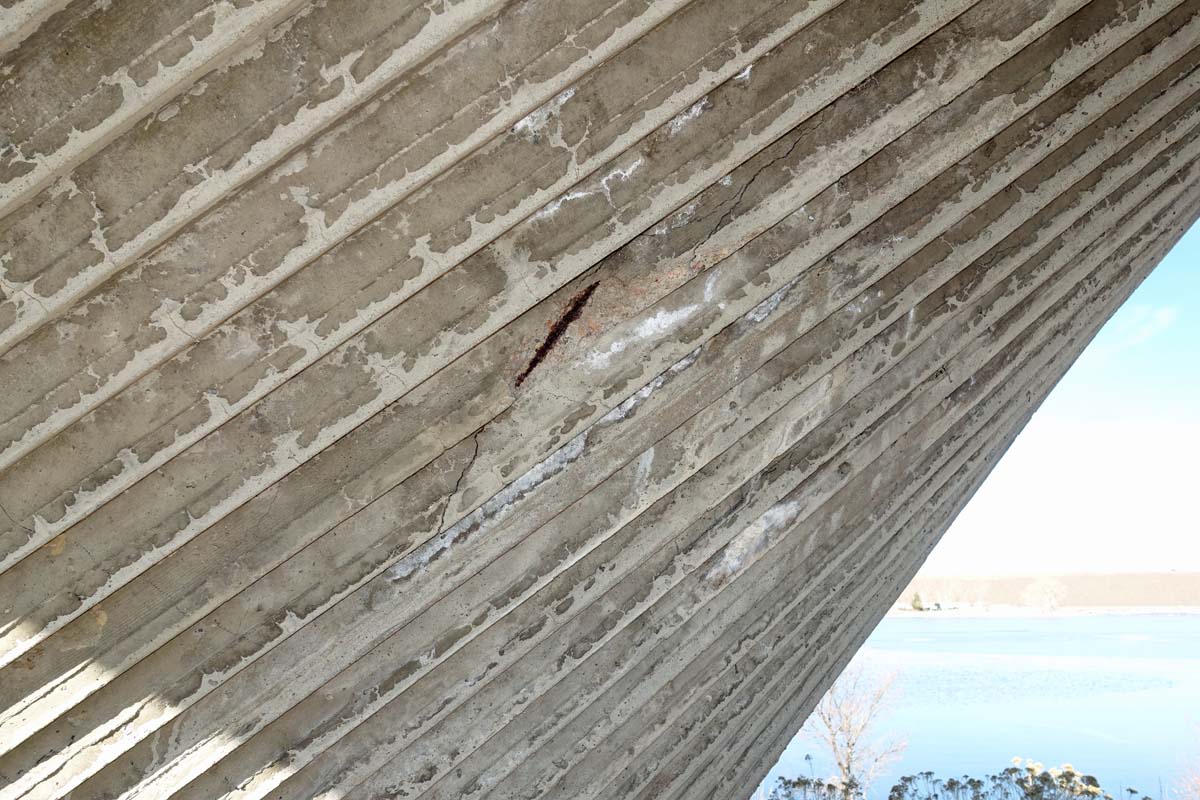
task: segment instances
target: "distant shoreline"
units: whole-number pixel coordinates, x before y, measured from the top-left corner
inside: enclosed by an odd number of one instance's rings
[[[1149,615],[1200,616],[1200,606],[1067,606],[1055,608],[1041,608],[1011,605],[945,607],[939,610],[935,609],[916,611],[909,607],[893,607],[887,612],[886,617],[914,617],[934,619],[949,618],[1058,618],[1092,616],[1142,616]]]
[[[1138,614],[1155,613],[1200,614],[1200,573],[1126,574],[1059,574],[992,577],[945,577],[919,576],[913,580],[894,604],[897,608],[911,608],[916,601],[925,609],[957,609],[958,615],[1043,615],[1049,613],[1072,616],[1102,614]]]

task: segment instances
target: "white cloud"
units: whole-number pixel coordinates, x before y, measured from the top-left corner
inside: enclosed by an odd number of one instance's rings
[[[1135,348],[1160,335],[1173,325],[1179,316],[1179,308],[1172,306],[1155,306],[1140,304],[1122,308],[1096,340],[1080,358],[1080,362],[1101,362]]]

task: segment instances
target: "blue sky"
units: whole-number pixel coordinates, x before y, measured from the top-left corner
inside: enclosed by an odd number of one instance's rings
[[[1200,571],[1200,223],[1193,227],[1100,332],[1054,390],[942,540],[922,570],[923,575],[1011,575],[1057,573]]]

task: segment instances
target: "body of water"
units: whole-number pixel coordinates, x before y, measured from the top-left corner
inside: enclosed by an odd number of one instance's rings
[[[894,676],[893,700],[878,727],[881,734],[908,742],[903,756],[872,789],[871,797],[882,797],[898,776],[931,769],[941,777],[994,773],[1010,765],[1013,756],[1032,758],[1048,766],[1069,763],[1082,772],[1094,774],[1108,791],[1132,787],[1157,798],[1167,795],[1186,769],[1200,769],[1200,615],[1143,614],[1015,618],[942,616],[936,613],[885,618],[857,658],[869,674],[887,672]],[[763,786],[769,787],[777,775],[810,774],[804,755],[811,752],[817,776],[830,774],[819,744],[802,732],[789,746]]]

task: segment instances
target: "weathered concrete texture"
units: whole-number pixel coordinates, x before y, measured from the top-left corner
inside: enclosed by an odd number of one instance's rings
[[[178,0],[0,0],[0,798],[744,798],[1064,370],[1200,211],[1200,0]]]

